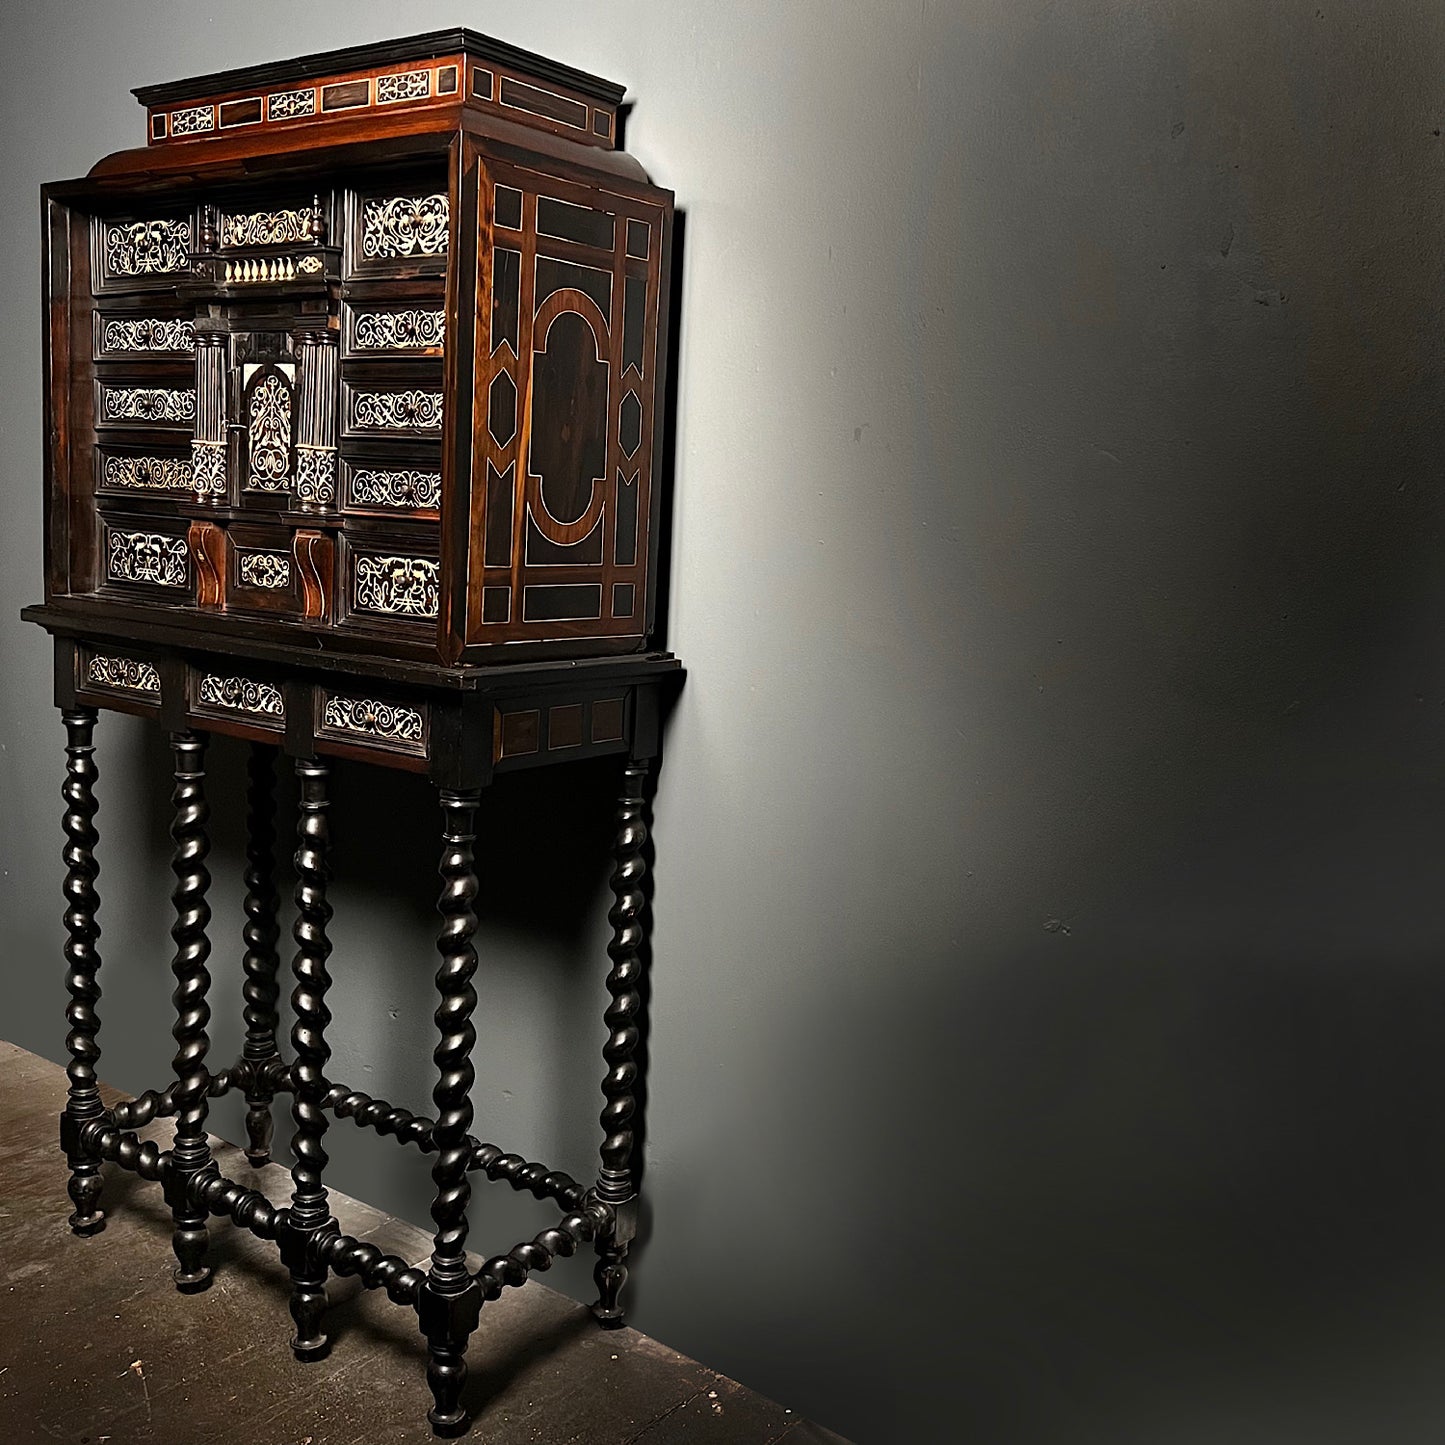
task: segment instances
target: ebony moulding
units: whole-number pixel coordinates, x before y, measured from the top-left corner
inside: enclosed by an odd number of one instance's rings
[[[618,1326],[638,1208],[647,810],[666,703],[684,674],[660,644],[659,581],[672,202],[617,145],[621,86],[469,31],[456,29],[142,88],[146,145],[44,189],[46,600],[22,614],[51,634],[66,746],[63,823],[69,1090],[60,1128],[76,1236],[104,1230],[103,1167],[109,1162],[160,1185],[172,1217],[177,1290],[208,1288],[208,1219],[219,1216],[274,1242],[291,1279],[292,1351],[304,1361],[327,1353],[326,1280],[346,1274],[414,1310],[427,1347],[434,1433],[466,1431],[466,1348],[489,1300],[586,1244],[596,1249],[597,1322]],[[473,1133],[477,803],[496,774],[601,756],[619,763],[598,1173],[590,1186]],[[334,758],[422,773],[435,785],[440,816],[434,1116],[416,1115],[330,1078],[330,794]],[[97,1087],[101,995],[95,728],[101,710],[131,713],[165,729],[173,755],[172,1081],[107,1109]],[[340,1233],[325,1187],[327,1129],[345,1118],[433,1156],[432,1256],[408,1263]],[[240,1057],[217,1070],[210,1055],[212,971],[230,962],[212,943],[206,755],[213,733],[247,742],[245,912],[237,933],[245,1037]],[[219,1172],[206,1133],[208,1101],[234,1089],[245,1099],[246,1159],[270,1161],[277,1103],[289,1097],[293,1195],[284,1208]],[[524,1189],[557,1209],[557,1223],[472,1270],[465,1252],[473,1177]],[[284,921],[276,881],[279,767],[296,772],[290,1047],[278,1037]],[[157,1117],[175,1121],[167,1149],[135,1133]]]

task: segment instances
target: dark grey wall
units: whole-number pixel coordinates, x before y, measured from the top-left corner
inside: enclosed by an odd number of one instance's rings
[[[8,945],[5,1031],[25,1046],[60,1056],[58,727],[48,707],[46,644],[13,618],[41,590],[36,187],[142,135],[129,85],[458,21],[627,81],[637,99],[629,144],[687,210],[672,642],[691,667],[659,796],[649,1238],[637,1275],[636,1324],[860,1440],[1169,1445],[1438,1441],[1445,1400],[1444,912],[1445,678],[1441,329],[1445,18],[1422,3],[955,0],[701,4],[151,4],[15,8],[4,34],[0,395],[5,564],[0,569],[0,855]],[[482,1012],[502,1029],[482,1048],[476,1098],[482,1132],[580,1171],[593,1145],[608,779],[604,769],[501,789],[489,804]],[[420,1108],[428,1099],[433,827],[423,785],[343,769],[338,814],[335,1074]],[[108,718],[102,745],[106,1074],[126,1087],[159,1083],[168,1049],[166,753],[144,727]],[[338,1185],[424,1221],[428,1188],[419,1162],[351,1131],[333,1132]],[[239,750],[218,743],[217,940],[237,919]],[[489,1195],[474,1208],[474,1243],[506,1246],[537,1216]],[[536,916],[528,878],[563,826],[565,904]],[[234,942],[217,957],[218,997],[236,993]],[[585,1295],[585,1267],[551,1278]]]

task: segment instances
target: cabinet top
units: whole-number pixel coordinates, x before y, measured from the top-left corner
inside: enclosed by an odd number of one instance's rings
[[[149,144],[190,143],[257,129],[357,118],[360,113],[385,114],[422,105],[469,104],[505,115],[509,119],[610,149],[616,145],[616,110],[626,87],[465,28],[453,28],[139,87],[132,92],[146,109]]]

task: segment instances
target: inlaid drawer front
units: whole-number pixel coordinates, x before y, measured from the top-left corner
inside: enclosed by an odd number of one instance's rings
[[[440,302],[421,302],[402,305],[347,307],[345,337],[347,355],[357,357],[423,356],[434,357],[442,355],[446,329],[444,308]]]
[[[278,732],[284,729],[286,714],[284,693],[278,683],[254,678],[228,670],[199,670],[193,676],[192,709],[199,714],[233,720]]]
[[[236,570],[239,583],[244,586],[269,591],[289,590],[293,580],[292,561],[289,552],[236,548]]]
[[[439,468],[389,465],[350,459],[343,461],[343,506],[350,511],[388,513],[435,513],[439,511],[441,495],[441,473]]]
[[[356,745],[370,746],[419,758],[427,758],[429,745],[429,719],[427,705],[406,703],[359,693],[337,693],[321,690],[318,697],[318,716],[315,729],[317,736]]]
[[[196,401],[194,385],[189,387],[131,382],[114,382],[100,381],[98,385],[97,425],[191,429],[195,419]]]
[[[146,660],[123,655],[97,651],[83,657],[81,684],[88,689],[123,695],[159,703],[162,689],[160,676],[154,664]]]
[[[354,435],[440,438],[444,415],[444,396],[440,387],[376,386],[349,383],[345,385],[347,431]]]
[[[389,618],[417,620],[435,620],[439,613],[439,564],[434,560],[405,553],[352,552],[350,604],[353,612]]]
[[[93,235],[94,273],[97,290],[147,289],[167,286],[190,272],[189,254],[194,245],[191,218],[187,217],[96,218]]]
[[[418,188],[401,193],[358,196],[355,208],[355,269],[362,270],[392,263],[446,257],[449,247],[450,212],[448,195],[444,189],[430,190]]]
[[[105,530],[104,562],[106,582],[150,586],[181,591],[189,588],[191,584],[189,552],[185,535],[107,524]]]
[[[132,451],[98,447],[96,451],[96,491],[102,494],[133,496],[190,495],[196,490],[190,455],[165,453],[156,450]]]
[[[95,356],[97,360],[127,359],[184,360],[195,355],[194,325],[189,318],[152,315],[117,315],[95,312]]]

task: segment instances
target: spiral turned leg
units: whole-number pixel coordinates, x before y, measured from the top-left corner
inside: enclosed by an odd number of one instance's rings
[[[606,983],[612,1000],[603,1017],[609,1033],[603,1054],[608,1071],[601,1087],[606,1101],[600,1120],[604,1133],[595,1197],[615,1207],[615,1227],[598,1235],[594,1279],[600,1294],[592,1314],[604,1328],[620,1328],[626,1320],[619,1298],[627,1279],[626,1259],[636,1230],[637,1191],[633,1157],[642,1007],[644,882],[647,867],[642,853],[648,834],[645,819],[645,791],[649,768],[646,762],[629,762],[623,773],[614,846],[615,867],[609,884],[616,898],[608,917],[614,934],[607,950],[613,964]]]
[[[84,1150],[78,1141],[82,1125],[104,1114],[95,1071],[100,1055],[96,1039],[100,1025],[96,1010],[100,992],[97,976],[99,969],[96,878],[99,870],[93,853],[99,837],[93,821],[98,806],[92,791],[97,774],[92,737],[97,714],[94,708],[77,708],[61,714],[67,733],[67,775],[61,792],[66,806],[63,817],[67,940],[64,947],[70,1001],[67,1007],[69,1064],[67,1105],[61,1119],[61,1141],[70,1171],[68,1194],[75,1208],[68,1221],[73,1233],[90,1236],[104,1229],[105,1217],[100,1208],[102,1181],[100,1158]]]
[[[469,1094],[474,1078],[471,1056],[476,1037],[471,1018],[477,999],[471,982],[478,961],[471,940],[477,924],[473,906],[478,890],[473,848],[478,791],[441,791],[444,845],[439,870],[443,885],[437,908],[443,920],[438,940],[441,963],[435,980],[440,998],[434,1018],[440,1035],[433,1057],[439,1075],[432,1095],[437,1113],[433,1139],[438,1152],[432,1173],[436,1191],[431,1211],[436,1228],[430,1269],[419,1305],[419,1319],[429,1345],[428,1381],[435,1400],[427,1418],[438,1435],[458,1435],[466,1429],[469,1417],[459,1402],[467,1374],[464,1352],[480,1308],[480,1287],[470,1278],[465,1260],[472,1110]]]
[[[242,1057],[248,1065],[246,1094],[247,1160],[256,1168],[269,1162],[273,1129],[272,1102],[275,1090],[271,1071],[277,1061],[279,901],[275,881],[275,747],[253,742],[249,754],[247,780],[247,853],[244,942],[244,1016],[246,1031]]]
[[[179,1290],[195,1293],[209,1286],[212,1270],[205,1264],[207,1209],[197,1203],[192,1186],[195,1177],[213,1168],[205,1127],[209,1081],[206,1061],[210,1012],[207,1002],[210,910],[206,900],[210,879],[205,863],[209,848],[207,829],[209,810],[204,794],[205,735],[184,731],[171,734],[175,761],[174,820],[172,824],[175,920],[171,932],[176,948],[172,968],[176,983],[173,999],[177,1017],[172,1031],[177,1047],[174,1063],[176,1116],[174,1139],[163,1182],[174,1220],[173,1246],[178,1262],[174,1277]]]
[[[297,873],[293,1007],[296,1018],[291,1037],[295,1053],[292,1150],[294,1158],[292,1199],[280,1237],[282,1256],[293,1282],[290,1310],[297,1329],[290,1346],[300,1361],[323,1357],[329,1343],[322,1328],[327,1270],[315,1247],[319,1236],[336,1230],[322,1176],[328,1158],[323,1143],[328,1121],[321,1105],[328,1088],[324,1072],[331,1053],[324,1032],[331,1017],[324,1000],[331,981],[326,968],[331,946],[326,930],[333,911],[327,900],[329,831],[327,818],[329,765],[317,759],[297,759],[296,769],[300,784],[300,810],[295,868]]]

